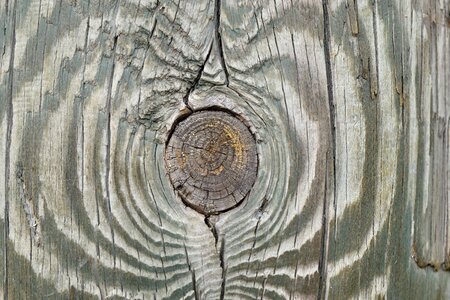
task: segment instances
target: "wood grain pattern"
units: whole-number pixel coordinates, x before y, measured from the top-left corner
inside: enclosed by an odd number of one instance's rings
[[[326,0],[320,1],[241,0],[191,1],[146,0],[8,0],[0,3],[0,135],[0,251],[0,296],[6,299],[58,298],[107,299],[250,299],[373,298],[416,299],[450,297],[448,175],[450,72],[449,1]],[[164,163],[165,145],[176,120],[188,112],[218,107],[240,114],[255,135],[259,162],[257,179],[246,200],[235,209],[208,218],[180,202],[172,186]]]
[[[447,20],[445,16],[449,8],[449,1],[335,1],[328,6],[330,18],[330,52],[333,75],[333,94],[336,105],[336,172],[337,186],[334,206],[330,207],[330,231],[327,276],[327,298],[345,298],[350,297],[367,298],[382,297],[403,299],[444,298],[448,297],[449,274],[424,267],[432,262],[433,252],[441,252],[446,246],[429,227],[446,227],[448,223],[444,218],[445,210],[438,212],[425,207],[436,206],[447,207],[448,197],[439,197],[437,193],[447,185],[447,178],[441,177],[442,187],[433,186],[433,174],[439,170],[438,165],[447,165],[445,155],[434,153],[429,143],[435,139],[429,128],[436,108],[445,116],[448,99],[448,85],[439,83],[449,76],[448,59],[442,57],[438,64],[435,55],[448,50],[449,37]],[[430,110],[430,104],[438,100],[440,92],[447,100],[440,98],[440,106]],[[439,163],[435,165],[428,163],[430,159]],[[446,145],[442,153],[448,153]]]

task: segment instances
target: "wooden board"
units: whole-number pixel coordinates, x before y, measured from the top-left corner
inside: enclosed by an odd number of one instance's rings
[[[370,298],[419,299],[450,297],[448,173],[450,74],[450,2],[446,0],[279,1],[219,0],[212,1],[120,0],[7,0],[0,3],[0,132],[0,218],[1,296],[6,299],[52,298],[113,299],[244,299]],[[229,110],[241,117],[256,137],[259,165],[255,184],[241,206],[208,218],[185,205],[172,187],[164,161],[165,145],[176,120],[188,112],[212,107]]]

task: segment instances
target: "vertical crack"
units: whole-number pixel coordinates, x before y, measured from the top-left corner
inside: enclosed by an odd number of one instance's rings
[[[192,270],[192,276],[193,288],[195,300],[199,300],[200,298],[197,288],[196,278],[195,271],[196,270]]]
[[[327,154],[326,173],[324,188],[323,212],[322,217],[322,228],[323,232],[322,235],[320,256],[319,263],[319,268],[320,278],[317,298],[322,299],[326,294],[327,269],[328,249],[328,197],[327,193],[329,184],[328,179],[328,173],[331,171],[334,178],[336,151],[335,112],[335,108],[333,96],[333,90],[332,77],[330,53],[330,24],[328,10],[328,0],[322,0],[324,27],[324,53],[326,68],[327,87],[329,111],[331,138],[331,146],[332,150],[331,157]],[[333,197],[336,197],[336,182],[333,178]],[[330,158],[332,161],[332,170],[329,169],[329,164]]]
[[[225,240],[223,237],[221,240],[220,254],[219,252],[220,261],[220,265],[222,269],[222,281],[221,288],[220,299],[223,300],[225,295],[226,283],[226,273],[227,269],[225,265],[225,259],[224,254],[225,250]]]
[[[257,240],[257,233],[261,219],[265,211],[266,205],[267,207],[268,199],[265,197],[264,197],[261,204],[256,213],[257,222],[255,226],[253,243],[251,248],[250,251],[247,261],[250,262],[250,260],[253,254],[253,251],[255,247]],[[249,264],[246,271],[246,273],[247,275],[250,267],[250,264]]]
[[[6,2],[6,12],[11,14],[11,36],[10,43],[11,51],[8,70],[8,78],[7,95],[6,97],[7,101],[6,106],[7,124],[5,157],[4,186],[5,192],[4,215],[5,220],[3,236],[4,243],[3,256],[4,279],[3,277],[4,299],[8,299],[8,250],[9,228],[9,198],[10,190],[9,186],[10,172],[10,159],[11,143],[13,120],[13,94],[15,49],[16,39],[15,35],[16,19],[16,1],[13,2],[12,8],[9,9],[8,5],[9,1]]]
[[[218,236],[217,230],[215,224],[217,221],[217,216],[213,215],[209,216],[206,216],[205,219],[205,223],[210,229],[212,233],[214,238],[215,238],[215,246],[217,250]]]
[[[192,112],[193,110],[189,103],[189,96],[195,89],[198,85],[200,81],[203,74],[204,69],[209,59],[215,44],[217,46],[217,50],[221,66],[224,72],[225,76],[225,85],[228,86],[229,84],[229,75],[227,67],[225,61],[222,40],[220,32],[221,20],[220,22],[221,6],[221,0],[215,0],[214,15],[214,37],[204,61],[200,67],[198,72],[190,87],[183,98],[183,101],[186,107]]]
[[[39,217],[35,209],[35,205],[33,202],[34,200],[30,194],[24,177],[24,169],[20,164],[16,169],[16,179],[18,190],[18,198],[19,198],[25,213],[25,216],[27,220],[30,231],[30,238],[39,248],[41,240],[41,229]]]
[[[206,56],[204,61],[201,65],[196,77],[192,83],[190,87],[183,98],[183,101],[186,107],[192,112],[193,112],[193,110],[189,103],[189,97],[190,95],[198,85],[202,76],[203,72],[204,69],[207,62],[208,61],[212,51],[213,46],[211,43],[211,45]]]
[[[226,279],[226,272],[227,270],[225,264],[225,239],[222,235],[220,238],[220,245],[219,254],[220,266],[222,270],[222,279],[221,288],[220,299],[223,300],[225,295]],[[206,217],[205,218],[205,223],[210,229],[214,237],[215,241],[216,250],[219,242],[219,234],[217,229],[215,225],[218,220],[218,216],[216,215],[211,215]]]
[[[220,21],[221,13],[221,0],[216,0],[215,3],[215,32],[214,41],[216,44],[218,49],[218,53],[220,61],[220,63],[225,75],[225,85],[229,87],[229,75],[225,60],[222,41],[221,35],[220,30],[221,32],[221,19]]]
[[[196,300],[200,299],[200,298],[197,287],[197,283],[196,279],[195,270],[192,268],[187,249],[186,245],[184,244],[185,255],[186,257],[186,262],[188,266],[188,269],[191,273],[192,282],[193,286],[194,298]]]
[[[106,113],[107,111],[107,136],[106,155],[105,160],[106,164],[105,181],[106,199],[108,218],[108,222],[110,226],[111,236],[113,247],[113,261],[114,271],[115,271],[116,267],[116,258],[115,237],[113,228],[112,223],[112,215],[110,199],[110,188],[109,184],[111,152],[111,112],[112,92],[113,84],[115,69],[115,58],[118,36],[114,37],[112,52],[112,63],[111,70],[109,76],[109,80],[107,94]],[[115,277],[116,271],[114,274],[114,283],[115,281]]]
[[[183,101],[187,109],[193,112],[193,108],[189,105],[189,97],[198,85],[201,79],[205,67],[211,55],[214,46],[216,46],[220,62],[220,64],[225,75],[225,85],[229,86],[229,75],[224,55],[222,39],[220,31],[221,21],[220,17],[221,13],[221,0],[215,0],[214,15],[214,37],[204,61],[200,67],[197,75],[183,98]],[[225,240],[222,236],[220,239],[220,247],[219,254],[220,266],[222,270],[222,281],[221,286],[220,299],[224,299],[226,283],[226,271],[224,254]],[[218,216],[214,215],[209,215],[204,218],[205,223],[210,229],[215,241],[216,250],[219,242],[219,235],[215,225],[217,221]],[[192,269],[192,278],[194,286],[194,293],[195,299],[199,297],[196,285],[195,271],[194,273]],[[188,261],[189,269],[191,269],[190,264]]]

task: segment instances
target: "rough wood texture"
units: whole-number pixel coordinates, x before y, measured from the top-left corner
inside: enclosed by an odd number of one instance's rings
[[[181,197],[189,206],[206,215],[215,214],[234,208],[247,196],[255,181],[257,173],[258,163],[255,138],[243,122],[229,112],[209,110],[195,112],[177,124],[169,139],[165,155],[166,165],[169,177],[175,189]]]
[[[437,272],[426,265],[440,265],[449,252],[443,237],[447,231],[448,183],[447,173],[448,169],[448,116],[450,71],[449,64],[449,1],[349,1],[345,2],[330,2],[327,8],[329,17],[330,59],[336,120],[336,191],[334,203],[330,207],[330,221],[326,296],[331,297],[354,297],[371,298],[384,295],[394,299],[448,298],[450,291],[450,274],[439,267]],[[440,133],[434,133],[435,120],[442,117]]]
[[[341,1],[221,0],[211,1],[122,0],[110,1],[86,0],[8,0],[0,2],[0,132],[0,219],[1,295],[6,299],[48,298],[119,299],[256,299],[353,298],[450,298],[448,174],[450,74],[450,4],[448,0],[355,0]],[[188,111],[220,106],[245,117],[256,137],[259,162],[258,176],[246,200],[237,208],[209,218],[180,203],[172,187],[164,162],[165,146],[174,122]]]

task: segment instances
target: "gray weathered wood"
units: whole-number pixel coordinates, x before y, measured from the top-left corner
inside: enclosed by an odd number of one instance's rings
[[[193,1],[139,0],[99,1],[95,0],[8,0],[0,2],[0,162],[0,277],[0,296],[6,299],[54,298],[215,299],[394,298],[399,299],[450,298],[449,250],[449,194],[450,4],[448,0],[325,0],[321,1],[239,0]],[[184,205],[172,186],[164,161],[166,143],[176,119],[192,110],[200,110],[217,106],[242,116],[256,138],[259,164],[256,181],[247,198],[236,208],[209,218]]]
[[[333,98],[336,109],[336,187],[335,204],[330,207],[330,221],[326,297],[355,297],[370,298],[381,296],[392,298],[449,298],[450,275],[440,265],[449,254],[446,243],[448,198],[448,139],[449,59],[448,1],[346,1],[338,3],[331,2],[328,7],[330,30],[330,57],[333,81]],[[442,119],[440,133],[432,133],[436,117]],[[435,270],[426,265],[438,266]]]

